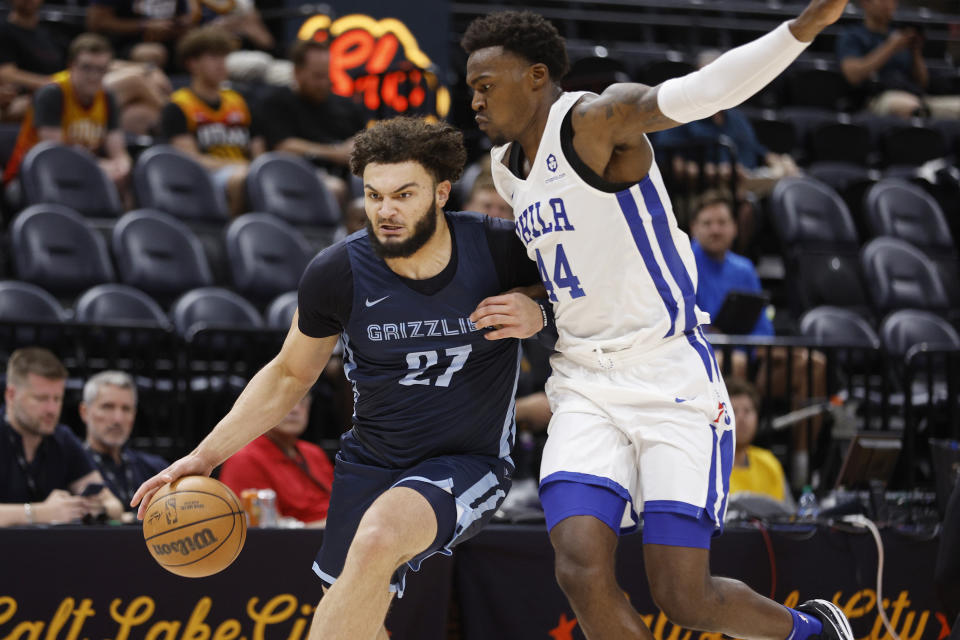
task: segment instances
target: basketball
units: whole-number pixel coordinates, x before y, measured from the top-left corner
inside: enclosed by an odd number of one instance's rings
[[[143,533],[149,552],[160,565],[172,573],[186,577],[205,577],[221,571],[231,564],[242,549],[246,535],[246,517],[235,494],[225,485],[217,480],[204,476],[186,476],[162,487],[153,497],[145,513],[143,524]]]

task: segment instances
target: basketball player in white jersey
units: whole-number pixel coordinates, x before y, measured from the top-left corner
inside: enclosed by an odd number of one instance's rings
[[[734,443],[734,418],[713,352],[700,327],[710,319],[695,304],[697,273],[688,238],[678,227],[646,133],[701,119],[743,102],[782,72],[823,28],[839,19],[847,0],[813,0],[802,14],[759,39],[730,51],[699,71],[654,87],[624,83],[612,85],[601,94],[563,92],[558,83],[569,67],[563,41],[549,21],[529,12],[498,12],[473,21],[462,40],[477,123],[493,141],[492,170],[497,189],[513,208],[516,230],[537,265],[555,311],[559,340],[547,392],[554,413],[542,462],[540,493],[556,557],[556,576],[589,640],[652,639],[651,633],[615,582],[614,561],[618,535],[637,527],[642,513],[645,567],[654,600],[671,621],[679,626],[753,640],[853,640],[849,623],[835,604],[814,599],[793,610],[760,596],[738,581],[710,576],[709,542],[722,528]],[[481,327],[500,322],[496,301],[482,304],[471,318]]]

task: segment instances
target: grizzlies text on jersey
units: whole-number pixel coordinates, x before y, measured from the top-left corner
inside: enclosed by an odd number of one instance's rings
[[[470,213],[446,213],[446,219],[451,229],[453,249],[449,265],[436,277],[420,281],[399,277],[373,252],[366,231],[357,232],[321,253],[309,266],[301,282],[299,298],[300,330],[308,336],[320,337],[342,332],[345,372],[354,389],[354,436],[388,466],[407,467],[433,456],[466,453],[508,458],[514,437],[514,400],[519,360],[519,340],[489,340],[467,320],[480,301],[514,287],[537,283],[537,273],[514,236],[511,223]]]

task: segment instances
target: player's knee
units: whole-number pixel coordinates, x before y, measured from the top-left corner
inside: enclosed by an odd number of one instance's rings
[[[572,535],[551,536],[555,551],[555,573],[558,583],[563,591],[572,599],[576,599],[578,595],[590,589],[590,585],[594,585],[608,577],[604,550],[591,543],[588,538]]]
[[[365,566],[375,562],[383,562],[395,565],[401,564],[403,554],[400,537],[393,528],[378,522],[361,523],[350,546],[350,554]]]
[[[677,576],[655,577],[649,575],[651,594],[656,605],[660,609],[670,622],[679,627],[687,629],[709,630],[709,599],[703,596],[703,585],[691,584]]]

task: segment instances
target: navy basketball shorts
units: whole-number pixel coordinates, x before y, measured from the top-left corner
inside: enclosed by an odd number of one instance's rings
[[[330,587],[342,571],[348,551],[363,515],[376,499],[391,488],[401,486],[416,490],[430,503],[437,517],[438,529],[436,538],[428,548],[397,569],[391,581],[390,590],[402,598],[407,569],[418,571],[423,560],[437,553],[450,555],[454,546],[474,536],[491,519],[509,491],[513,469],[509,460],[480,455],[453,455],[430,458],[409,468],[387,468],[355,438],[351,431],[341,437],[341,450],[336,456],[334,480],[323,543],[313,565],[314,572]]]

